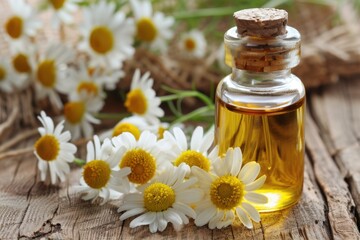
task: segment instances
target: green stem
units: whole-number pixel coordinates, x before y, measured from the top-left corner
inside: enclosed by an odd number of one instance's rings
[[[211,112],[213,113],[215,108],[214,105],[210,105],[212,106],[205,106],[197,109],[187,114],[186,114],[172,122],[171,125],[172,126],[176,124],[181,123],[188,120],[198,117]]]
[[[82,159],[76,158],[75,158],[73,162],[77,165],[81,167],[86,164],[86,161]]]
[[[212,100],[202,93],[197,91],[181,91],[170,95],[164,96],[159,97],[161,101],[162,102],[171,101],[184,98],[187,97],[197,97],[207,105],[209,106],[214,104],[213,103]]]

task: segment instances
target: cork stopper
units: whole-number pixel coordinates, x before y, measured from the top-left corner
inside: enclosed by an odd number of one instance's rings
[[[242,36],[247,36],[260,37],[265,38],[274,37],[286,34],[286,27],[288,19],[288,14],[285,10],[270,8],[253,8],[251,9],[246,9],[235,12],[234,16],[237,28],[238,34]]]

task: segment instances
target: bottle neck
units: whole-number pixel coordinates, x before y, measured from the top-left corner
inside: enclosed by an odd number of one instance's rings
[[[251,85],[255,86],[256,85],[282,85],[287,83],[292,80],[291,79],[291,69],[288,69],[270,72],[258,72],[246,70],[236,69],[238,68],[232,68],[232,70],[231,79],[238,84],[243,85],[251,86]]]

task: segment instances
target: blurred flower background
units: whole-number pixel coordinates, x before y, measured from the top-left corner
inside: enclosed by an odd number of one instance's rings
[[[149,1],[133,0],[129,1],[95,0],[90,1],[72,0],[14,0],[10,1],[2,0],[0,4],[2,11],[0,18],[0,76],[1,104],[0,123],[6,121],[17,104],[18,117],[11,120],[25,126],[36,126],[35,113],[46,110],[65,119],[67,129],[71,130],[75,138],[84,137],[91,138],[94,124],[99,124],[101,120],[113,119],[110,125],[132,115],[145,118],[145,123],[152,126],[163,122],[172,125],[189,120],[211,123],[214,109],[212,104],[216,83],[231,70],[224,63],[223,33],[234,25],[232,14],[237,10],[254,7],[276,7],[286,9],[289,13],[289,24],[299,29],[303,36],[302,63],[295,71],[309,88],[336,81],[340,75],[360,73],[358,66],[360,52],[359,1],[323,0],[295,1],[291,0],[219,1]]]

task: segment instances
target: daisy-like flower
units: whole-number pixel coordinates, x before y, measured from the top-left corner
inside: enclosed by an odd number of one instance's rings
[[[134,135],[128,132],[125,132],[120,135],[116,137],[112,138],[113,145],[115,146],[115,150],[121,148],[120,158],[118,160],[120,170],[128,166],[131,170],[131,174],[128,175],[127,181],[131,183],[132,188],[138,185],[142,185],[147,183],[155,177],[156,173],[160,171],[168,165],[164,159],[160,150],[157,146],[157,139],[156,135],[148,131],[143,131],[137,141]]]
[[[159,140],[163,139],[165,131],[170,130],[170,124],[166,122],[160,122],[157,124],[153,124],[149,125],[148,130],[152,132],[157,135],[158,139]]]
[[[141,41],[149,45],[151,49],[156,50],[163,52],[166,50],[166,40],[168,40],[173,36],[173,32],[169,29],[174,25],[174,18],[170,17],[165,17],[162,12],[157,12],[153,13],[151,2],[147,0],[142,1],[134,0],[130,0],[130,2],[134,15],[136,23],[136,38]]]
[[[66,24],[66,25],[74,23],[73,22],[73,17],[74,13],[77,9],[77,2],[79,2],[79,0],[45,0],[45,5],[47,5],[54,11],[52,19],[52,26],[57,29],[60,25],[60,23]]]
[[[104,104],[103,100],[99,98],[93,98],[81,97],[70,101],[65,104],[64,108],[65,128],[69,130],[73,134],[73,139],[78,139],[81,135],[89,139],[93,134],[93,126],[89,123],[99,124],[100,120],[96,119],[92,114],[98,113],[102,108]]]
[[[130,227],[132,228],[144,225],[149,225],[150,232],[154,233],[158,231],[164,231],[170,221],[176,230],[180,230],[183,224],[189,224],[189,217],[194,219],[196,215],[194,210],[189,206],[201,200],[203,193],[200,189],[192,187],[197,181],[196,177],[185,180],[185,176],[187,171],[188,166],[183,164],[178,167],[170,166],[160,175],[149,183],[139,188],[140,193],[132,193],[125,195],[123,204],[118,211],[121,212],[126,211],[121,215],[120,220],[122,221],[128,218],[141,214],[130,222]]]
[[[208,173],[197,167],[192,167],[192,171],[195,177],[199,179],[199,187],[204,190],[205,195],[204,199],[195,209],[197,216],[194,223],[198,226],[208,225],[210,229],[227,227],[234,222],[236,215],[247,228],[252,228],[253,226],[251,219],[255,222],[260,222],[260,216],[258,212],[251,203],[260,204],[265,204],[268,200],[266,196],[255,192],[254,191],[260,188],[264,183],[266,179],[265,175],[261,176],[260,178],[256,179],[260,171],[260,165],[255,162],[250,162],[246,164],[241,168],[242,164],[242,156],[240,148],[229,148],[224,159],[219,158],[214,164],[214,169],[215,175]]]
[[[31,6],[23,0],[8,0],[12,11],[12,13],[8,18],[5,23],[4,28],[9,41],[13,44],[15,48],[24,44],[28,43],[30,37],[34,37],[37,31],[41,26],[41,22],[36,19],[36,15]]]
[[[34,47],[28,44],[28,46],[24,46],[20,47],[14,51],[13,52],[11,56],[11,59],[12,67],[14,71],[19,77],[17,77],[17,81],[14,81],[14,85],[19,89],[23,89],[27,87],[30,82],[30,80],[32,72],[32,67],[31,63],[35,61],[35,51]]]
[[[14,87],[13,84],[14,82],[12,81],[17,81],[19,76],[16,75],[11,66],[10,62],[3,58],[4,59],[0,59],[0,91],[7,92],[7,93],[12,92]]]
[[[124,76],[124,72],[121,70],[113,70],[109,72],[105,70],[98,68],[87,68],[84,62],[81,62],[78,70],[72,70],[72,81],[69,81],[67,85],[63,86],[66,88],[66,92],[68,92],[69,98],[71,100],[78,98],[81,95],[87,98],[94,98],[98,97],[104,99],[106,96],[104,89],[113,90],[120,78]]]
[[[130,133],[134,136],[136,140],[139,140],[142,131],[148,128],[149,125],[147,123],[143,118],[136,116],[132,116],[123,119],[118,123],[115,126],[112,130],[112,137],[115,137],[120,135],[125,132],[129,132]]]
[[[167,152],[168,158],[176,167],[183,163],[187,164],[190,167],[196,166],[202,169],[207,172],[209,172],[212,166],[212,163],[216,160],[218,153],[218,147],[215,147],[209,154],[208,152],[212,144],[214,139],[214,135],[213,131],[209,131],[208,133],[204,135],[203,128],[199,126],[194,131],[191,138],[189,146],[187,141],[186,136],[183,131],[178,127],[174,127],[172,135],[169,131],[165,131],[164,138],[160,141],[168,144],[163,144],[172,150]]]
[[[63,86],[67,84],[67,80],[68,78],[66,74],[66,64],[71,61],[74,57],[74,53],[70,49],[63,45],[59,44],[57,45],[51,45],[47,48],[45,53],[42,55],[37,63],[33,63],[34,67],[34,74],[36,94],[38,99],[42,99],[48,96],[53,105],[60,109],[62,108],[62,103],[60,98],[56,90],[62,92],[66,90]]]
[[[121,67],[123,61],[131,57],[134,53],[133,42],[135,28],[134,27],[134,23],[132,19],[126,19],[124,12],[115,12],[115,4],[104,1],[101,1],[97,4],[90,5],[84,12],[85,23],[80,30],[82,34],[83,40],[79,45],[79,49],[88,53],[91,57],[90,64],[92,66],[100,66],[106,68],[106,67],[117,68]]]
[[[158,124],[159,120],[158,118],[163,116],[164,112],[159,106],[161,102],[159,98],[157,97],[155,92],[152,88],[153,84],[153,80],[150,76],[150,72],[146,72],[142,77],[140,74],[140,70],[136,69],[135,73],[134,73],[131,85],[130,90],[126,97],[125,106],[129,112],[135,115],[145,118],[149,123],[154,124]]]
[[[58,124],[54,129],[54,124],[51,118],[47,116],[43,110],[38,118],[43,126],[38,128],[39,132],[41,136],[36,142],[34,146],[34,153],[38,159],[38,167],[40,171],[41,175],[40,174],[41,181],[45,181],[48,170],[50,170],[51,183],[56,184],[58,177],[62,182],[66,180],[65,174],[66,175],[70,173],[70,168],[68,164],[69,162],[73,162],[75,153],[77,149],[75,145],[69,142],[71,138],[71,135],[69,131],[62,132],[63,128],[63,122],[58,123]]]
[[[204,57],[204,56],[206,52],[206,45],[207,45],[206,41],[202,32],[198,30],[191,30],[190,32],[183,34],[179,43],[179,47],[183,54],[188,57],[193,57],[200,58]]]
[[[117,151],[113,151],[113,147],[110,140],[106,139],[101,145],[99,138],[95,135],[94,138],[94,142],[88,142],[87,147],[87,156],[86,163],[83,168],[82,176],[80,180],[80,186],[76,186],[74,190],[86,194],[81,198],[84,200],[88,200],[92,199],[92,203],[99,197],[103,199],[101,205],[105,203],[110,199],[115,199],[121,196],[119,193],[130,187],[125,186],[128,182],[124,180],[130,172],[130,168],[124,168],[118,171],[113,169],[117,166],[121,147]]]

